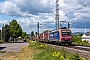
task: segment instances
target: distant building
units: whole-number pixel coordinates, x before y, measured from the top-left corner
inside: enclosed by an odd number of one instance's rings
[[[82,37],[82,41],[84,41],[85,40],[90,42],[90,35],[85,33],[84,33]]]
[[[90,42],[90,34],[87,34],[86,32],[86,28],[82,37],[82,41],[84,41],[85,40]]]

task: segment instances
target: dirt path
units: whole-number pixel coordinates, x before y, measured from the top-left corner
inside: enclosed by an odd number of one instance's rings
[[[23,48],[19,51],[21,52],[16,53],[18,52],[10,52],[6,53],[6,55],[0,58],[2,60],[6,60],[4,59],[8,60],[6,59],[11,60],[13,60],[11,59],[16,60],[33,60],[34,59],[33,55],[41,52],[41,50],[35,49],[31,47],[26,46],[22,47]]]
[[[30,44],[26,43],[3,43],[5,44],[0,44],[0,51],[3,52],[7,52],[5,53],[12,52],[19,52],[23,46],[28,46]],[[4,53],[5,54],[0,54],[0,56],[2,56],[6,54]]]

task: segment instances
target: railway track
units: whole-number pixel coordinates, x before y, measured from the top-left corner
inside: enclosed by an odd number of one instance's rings
[[[79,50],[90,51],[90,47],[80,46],[67,46],[70,48],[78,49]]]
[[[82,46],[72,45],[68,46],[70,45],[65,45],[61,46],[63,45],[59,45],[53,44],[44,43],[42,44],[47,44],[49,47],[54,48],[60,50],[63,48],[68,52],[72,54],[73,53],[78,53],[79,55],[80,56],[84,58],[90,59],[90,47]]]

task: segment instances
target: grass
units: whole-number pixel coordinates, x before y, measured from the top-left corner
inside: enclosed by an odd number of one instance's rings
[[[3,54],[2,50],[1,52],[0,50],[0,54]]]
[[[22,47],[21,51],[17,53],[13,52],[10,52],[8,53],[4,56],[0,58],[0,60],[4,60],[4,58],[7,58],[8,60],[12,59],[10,60],[14,59],[15,60],[15,59],[20,60],[87,60],[84,58],[79,57],[79,55],[77,54],[70,54],[66,52],[63,48],[59,51],[60,50],[56,50],[53,48],[51,48],[46,45],[41,44],[35,41],[31,41],[30,40],[29,45],[30,46]]]
[[[34,49],[38,49],[42,51],[43,52],[41,52],[37,54],[32,55],[34,56],[33,60],[87,60],[85,58],[81,58],[77,53],[71,54],[67,53],[64,49],[63,47],[60,51],[58,50],[53,49],[55,48],[51,48],[45,45],[38,43],[35,41],[31,41],[29,42],[30,46],[29,44],[30,47],[34,47]]]

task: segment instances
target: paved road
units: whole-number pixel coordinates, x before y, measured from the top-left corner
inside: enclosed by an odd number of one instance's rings
[[[0,51],[11,52],[19,52],[21,49],[21,47],[30,45],[27,43],[3,43],[5,44],[0,44]]]

